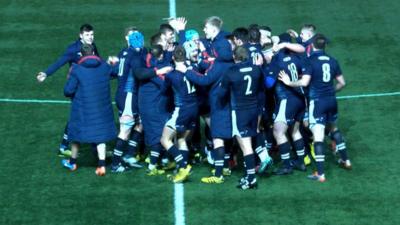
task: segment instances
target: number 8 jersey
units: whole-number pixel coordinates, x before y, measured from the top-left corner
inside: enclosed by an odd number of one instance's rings
[[[320,50],[312,53],[310,57],[307,65],[304,74],[309,74],[311,77],[310,86],[310,92],[309,94],[311,99],[315,99],[323,97],[334,97],[335,95],[334,79],[342,74],[341,69],[336,59],[328,55],[324,51]]]

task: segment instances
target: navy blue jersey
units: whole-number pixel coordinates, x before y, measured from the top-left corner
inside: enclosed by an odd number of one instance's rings
[[[302,74],[304,73],[305,69],[305,65],[302,59],[298,55],[294,54],[288,52],[283,50],[273,57],[271,64],[275,67],[275,71],[279,71],[284,70],[289,76],[291,81],[297,81]],[[295,88],[287,86],[282,82],[278,81],[275,88],[275,92],[276,96],[280,99],[284,99],[293,96],[297,96],[301,97],[304,96],[304,92],[302,88]]]
[[[225,74],[221,83],[220,96],[226,96],[226,92],[230,92],[230,99],[231,105],[233,110],[254,108],[258,108],[259,104],[259,94],[262,90],[263,80],[263,74],[261,68],[252,64],[251,62],[241,62],[243,63],[238,63],[229,68],[229,69]]]
[[[229,104],[222,106],[218,104],[219,100],[218,94],[220,87],[220,83],[222,79],[223,75],[226,71],[233,64],[220,61],[216,61],[216,62],[212,64],[205,74],[201,74],[197,72],[192,70],[188,70],[185,75],[189,80],[198,85],[207,86],[210,88],[209,95],[210,114],[211,122],[211,136],[214,138],[232,138],[231,110],[231,108]]]
[[[323,51],[314,51],[310,57],[304,74],[308,74],[311,75],[311,79],[309,87],[309,95],[311,99],[315,99],[320,97],[324,97],[335,96],[335,89],[333,80],[340,75],[342,75],[341,69],[337,61],[332,57],[328,55]]]
[[[233,55],[231,46],[229,42],[225,37],[228,33],[224,31],[220,31],[217,35],[213,40],[206,39],[202,39],[202,41],[204,45],[209,56],[212,57],[216,58],[217,61],[228,62],[232,61],[232,57]]]
[[[256,55],[256,54],[260,54],[258,55],[262,56],[262,47],[259,43],[255,44],[246,43],[245,45],[244,43],[244,47],[248,50],[250,58],[251,61]]]
[[[190,105],[196,105],[197,103],[196,87],[185,77],[185,74],[179,71],[174,70],[166,75],[165,78],[165,88],[172,87],[173,92],[174,96],[174,101],[175,107],[184,107]]]
[[[82,56],[81,51],[82,44],[83,44],[81,40],[79,39],[73,43],[68,46],[63,55],[58,58],[56,62],[49,66],[45,72],[48,76],[50,76],[54,73],[60,68],[68,62],[71,67],[72,63],[77,63],[79,63],[78,62]],[[96,45],[93,43],[92,45],[94,49],[95,56],[99,56]]]
[[[123,92],[133,92],[134,88],[136,88],[133,73],[134,73],[133,69],[145,67],[145,57],[147,53],[146,49],[142,49],[138,50],[131,47],[124,48],[118,55],[119,63],[114,67],[118,70],[116,71],[118,78],[118,83],[117,94]]]

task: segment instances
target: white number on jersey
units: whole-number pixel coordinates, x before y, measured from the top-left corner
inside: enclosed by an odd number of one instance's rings
[[[119,67],[118,76],[122,76],[123,74],[125,59],[126,58],[121,58],[119,65]]]
[[[323,64],[322,65],[323,76],[322,78],[323,82],[329,82],[331,78],[330,65],[331,64],[325,63]]]
[[[252,79],[250,75],[245,75],[244,78],[244,80],[247,80],[247,86],[246,90],[245,95],[251,95],[252,93],[251,87],[252,81]]]
[[[298,74],[296,66],[294,63],[292,63],[288,65],[288,68],[290,72],[291,76],[291,81],[297,81],[298,79]]]
[[[191,94],[195,92],[196,90],[195,86],[191,84],[191,82],[186,79],[186,77],[183,78],[183,79],[186,84],[188,92],[188,94]]]

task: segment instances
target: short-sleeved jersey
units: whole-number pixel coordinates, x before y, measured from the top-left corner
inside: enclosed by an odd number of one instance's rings
[[[197,100],[196,89],[194,85],[186,78],[184,73],[174,70],[166,75],[165,78],[165,84],[166,88],[171,87],[172,87],[173,92],[174,96],[174,101],[175,107],[183,107],[197,104]]]
[[[303,74],[306,69],[303,60],[298,55],[290,53],[286,51],[281,51],[276,55],[274,56],[271,63],[274,68],[275,66],[275,71],[280,71],[282,70],[289,75],[291,81],[297,81],[302,74]],[[296,88],[290,87],[286,85],[279,80],[276,85],[275,92],[276,96],[280,99],[284,99],[292,96],[296,96],[300,97],[304,96],[304,92],[302,88]]]
[[[310,57],[307,65],[304,74],[308,74],[311,75],[311,79],[309,87],[309,95],[311,99],[314,99],[322,97],[330,97],[335,96],[334,79],[340,75],[342,75],[341,69],[337,61],[332,57],[328,55],[323,51],[315,51]]]
[[[251,62],[242,62],[234,65],[225,73],[223,79],[221,83],[221,87],[222,92],[226,92],[230,91],[230,97],[231,105],[233,110],[251,108],[258,108],[259,93],[262,89],[263,79],[263,74],[261,68],[252,64]],[[226,93],[222,94],[226,96]]]
[[[117,93],[124,92],[132,92],[135,87],[134,77],[133,74],[135,69],[145,67],[145,57],[147,53],[146,49],[142,49],[138,50],[130,47],[125,48],[118,54],[119,62],[117,65],[118,88]]]

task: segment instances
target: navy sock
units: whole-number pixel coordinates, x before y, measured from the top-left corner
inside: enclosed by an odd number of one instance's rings
[[[281,157],[282,160],[285,167],[288,168],[290,167],[290,150],[291,146],[290,146],[289,142],[284,142],[286,143],[281,144],[278,146]]]
[[[331,138],[336,142],[336,150],[340,155],[341,159],[345,161],[349,158],[347,156],[346,145],[344,139],[340,131],[338,130],[337,130],[331,134]]]
[[[220,147],[213,150],[214,152],[214,160],[215,172],[215,176],[218,177],[222,176],[222,172],[224,167],[224,163],[225,149],[224,147]]]
[[[179,167],[180,168],[185,168],[187,164],[179,150],[174,146],[176,145],[173,145],[167,150],[169,154],[171,154],[175,161]]]
[[[131,156],[135,156],[137,152],[138,146],[140,142],[140,138],[142,134],[139,132],[135,130],[133,130],[130,138],[128,142],[127,150],[126,155]]]
[[[113,154],[112,165],[114,166],[118,165],[121,161],[121,158],[124,152],[126,147],[127,141],[123,140],[119,138],[117,138],[116,144],[114,150],[113,149]]]
[[[66,125],[64,130],[63,139],[61,141],[60,148],[61,150],[61,148],[65,150],[66,149],[67,149],[69,145],[68,134],[68,122],[67,125]]]
[[[298,162],[302,164],[304,164],[304,160],[305,152],[304,142],[302,138],[298,140],[293,142],[298,158]]]
[[[105,160],[98,160],[98,167],[105,167],[106,163],[105,164]]]
[[[78,159],[74,158],[71,157],[69,161],[70,164],[76,164],[76,160]]]
[[[189,152],[190,151],[186,150],[181,149],[179,150],[183,157],[183,160],[187,162],[188,162]]]
[[[150,155],[150,164],[152,165],[156,165],[160,157],[160,155],[163,150],[163,148],[161,144],[156,144],[151,146]]]
[[[324,151],[324,143],[322,142],[314,142],[315,159],[316,163],[317,171],[319,175],[325,174],[324,173],[324,162],[325,158]]]
[[[246,169],[246,173],[248,177],[248,180],[251,181],[255,178],[255,159],[254,154],[252,154],[244,156],[245,167]]]

